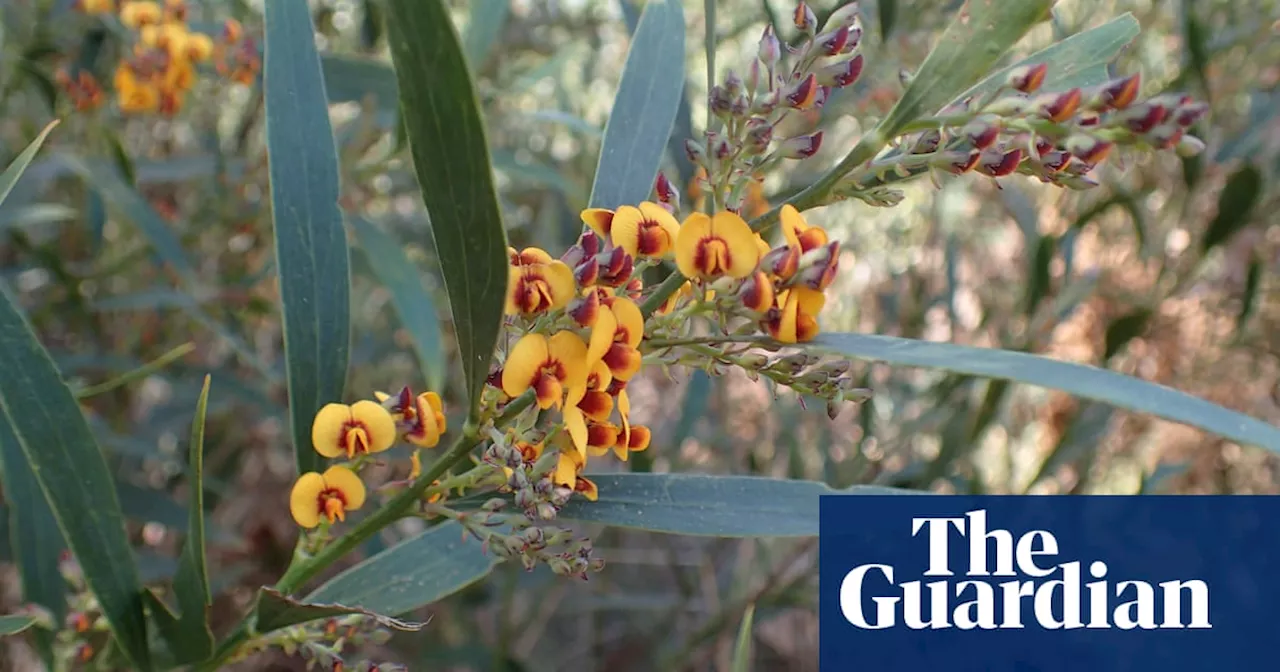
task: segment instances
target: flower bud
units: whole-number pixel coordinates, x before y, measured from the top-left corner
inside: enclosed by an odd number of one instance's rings
[[[993,177],[1000,177],[1009,175],[1015,171],[1022,158],[1022,149],[1014,149],[1004,152],[998,149],[989,149],[982,152],[977,163],[976,170],[981,173]]]
[[[540,527],[535,526],[524,529],[519,535],[531,550],[540,550],[546,547],[544,531]]]
[[[1186,158],[1193,157],[1198,155],[1205,150],[1206,146],[1202,140],[1194,136],[1184,134],[1178,141],[1175,150],[1179,156]]]
[[[1018,115],[1027,109],[1028,101],[1023,98],[1014,96],[1010,96],[994,100],[982,110],[998,117],[1005,117]]]
[[[1042,94],[1033,100],[1033,109],[1040,115],[1056,123],[1060,123],[1072,117],[1078,108],[1081,101],[1082,94],[1079,88],[1074,88],[1067,91],[1059,93]]]
[[[1141,79],[1139,73],[1128,76],[1111,80],[1096,88],[1086,105],[1087,109],[1098,111],[1116,110],[1125,109],[1134,102],[1140,89]]]
[[[709,105],[712,113],[721,118],[725,118],[730,115],[732,106],[732,97],[723,86],[714,85],[709,94]]]
[[[1060,171],[1070,163],[1072,155],[1065,151],[1051,151],[1039,157],[1038,164],[1046,169],[1050,172],[1056,172]]]
[[[655,181],[655,194],[660,202],[672,204],[678,208],[679,202],[679,193],[672,185],[663,171],[659,171]]]
[[[615,247],[596,256],[600,270],[597,283],[603,285],[616,288],[625,284],[630,278],[634,269],[634,262],[632,258],[623,248]]]
[[[482,510],[490,512],[496,512],[502,510],[507,505],[507,501],[501,498],[491,498],[482,505]]]
[[[789,280],[798,271],[801,254],[800,248],[789,245],[785,245],[771,250],[760,260],[759,268],[779,279],[785,281]]]
[[[842,5],[829,16],[823,27],[823,31],[832,31],[842,27],[849,27],[851,30],[860,25],[860,19],[858,2],[854,1]]]
[[[759,369],[768,364],[769,360],[768,356],[761,353],[749,353],[738,356],[735,361],[739,367],[750,370]]]
[[[1175,124],[1167,123],[1156,127],[1146,134],[1145,139],[1158,149],[1174,149],[1185,133],[1185,129]]]
[[[755,313],[763,313],[775,305],[775,289],[772,281],[764,271],[756,271],[743,282],[738,294],[739,299],[744,307]]]
[[[975,148],[981,150],[990,147],[997,139],[1001,130],[1001,126],[999,118],[992,115],[982,115],[965,125],[960,132]]]
[[[778,154],[784,158],[791,159],[804,159],[813,156],[820,148],[823,136],[823,131],[818,131],[812,134],[794,137],[783,141],[779,147]]]
[[[761,79],[760,64],[759,59],[753,59],[748,66],[748,73],[745,84],[747,91],[754,94],[759,88]]]
[[[849,61],[838,63],[821,68],[816,73],[817,80],[821,85],[841,88],[853,84],[859,77],[864,67],[864,57],[860,54]]]
[[[1099,186],[1098,182],[1084,175],[1058,174],[1053,180],[1055,184],[1075,190],[1085,190]]]
[[[821,35],[816,38],[816,45],[821,54],[827,56],[833,56],[841,53],[848,41],[850,36],[850,28],[847,26],[840,26],[840,27],[828,33]]]
[[[706,156],[706,150],[701,144],[691,139],[686,139],[684,145],[687,157],[691,163],[697,165],[702,163]]]
[[[557,512],[554,506],[546,502],[542,502],[536,506],[537,517],[543,520],[551,520],[555,519]]]
[[[743,89],[743,80],[734,70],[730,69],[726,73],[723,86],[724,92],[729,98],[736,97]]]
[[[523,553],[527,547],[527,543],[522,539],[515,535],[511,536],[506,536],[502,537],[502,544],[508,552],[512,555]]]
[[[1043,63],[1020,66],[1012,69],[1006,79],[1007,86],[1023,93],[1034,93],[1040,88],[1047,73],[1048,65]]]
[[[741,118],[746,117],[750,109],[750,103],[745,95],[740,94],[733,99],[730,110],[730,114],[735,118]]]
[[[628,297],[634,300],[640,300],[643,289],[643,280],[639,277],[633,277],[627,284],[624,291]]]
[[[1093,137],[1079,134],[1071,135],[1066,141],[1065,146],[1066,151],[1088,164],[1096,164],[1106,158],[1113,147],[1113,143],[1097,139]]]
[[[767,115],[776,109],[781,100],[781,91],[778,87],[756,97],[752,111],[758,114]]]
[[[930,162],[931,166],[941,169],[953,174],[963,174],[974,168],[978,161],[981,154],[980,150],[974,149],[967,152],[955,151],[944,152]]]
[[[809,6],[804,2],[799,2],[793,14],[793,22],[796,28],[812,37],[816,29],[817,22],[815,14]]]
[[[810,73],[787,90],[785,96],[788,106],[797,109],[808,109],[812,106],[817,93],[818,85],[815,73]]]
[[[1193,102],[1181,105],[1174,111],[1173,118],[1176,123],[1185,128],[1190,127],[1206,115],[1209,110],[1209,104],[1202,102]]]
[[[732,154],[732,146],[727,137],[719,136],[714,141],[711,148],[713,157],[719,161],[723,161],[729,158]]]
[[[1134,133],[1143,134],[1148,132],[1165,119],[1169,110],[1165,106],[1154,101],[1149,101],[1124,109],[1115,119],[1118,123]]]
[[[865,189],[856,193],[855,196],[869,205],[877,207],[894,207],[900,204],[905,198],[905,194],[903,191],[883,186],[878,186]]]
[[[1091,128],[1098,127],[1101,122],[1101,117],[1099,114],[1091,112],[1084,112],[1077,115],[1076,124],[1082,128]]]
[[[781,55],[780,43],[773,30],[772,25],[766,25],[758,46],[757,54],[759,61],[765,65],[771,74]]]
[[[579,287],[588,287],[594,285],[599,278],[599,262],[594,256],[574,267],[574,272],[575,280]]]
[[[561,507],[566,505],[574,491],[564,487],[557,487],[551,492],[550,501],[554,506]],[[558,540],[549,539],[547,543],[558,543]]]
[[[766,152],[772,140],[773,126],[764,119],[759,117],[748,119],[744,150],[748,155],[756,156]]]
[[[914,155],[919,154],[929,154],[935,152],[939,147],[941,140],[941,132],[932,128],[915,134],[913,138],[907,143],[910,146],[909,153]]]
[[[583,296],[577,298],[570,302],[566,308],[567,314],[580,326],[585,328],[593,326],[599,313],[600,307],[599,294],[595,291],[589,291]]]
[[[580,237],[577,243],[584,251],[587,257],[594,256],[599,253],[601,246],[601,239],[592,231],[585,231]]]

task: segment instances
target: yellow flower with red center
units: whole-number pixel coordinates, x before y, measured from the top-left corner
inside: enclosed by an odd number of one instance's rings
[[[185,51],[183,55],[190,61],[198,63],[207,61],[211,58],[214,51],[214,42],[210,36],[200,33],[191,33],[187,37],[184,47]]]
[[[584,496],[591,501],[596,501],[598,497],[598,489],[593,482],[581,476],[581,472],[586,463],[586,458],[572,450],[568,451],[561,450],[553,476],[553,483],[568,488]]]
[[[825,296],[822,292],[800,286],[778,293],[776,306],[768,312],[764,321],[766,329],[772,338],[783,343],[795,343],[811,341],[819,331],[816,317],[825,303]]]
[[[738,214],[728,211],[723,211],[711,216],[701,213],[694,213],[684,221],[676,240],[675,253],[678,268],[685,277],[712,281],[722,277],[741,279],[751,274],[759,262],[761,254],[754,235],[747,223]]]
[[[612,379],[612,372],[602,360],[597,360],[593,365],[584,385],[568,390],[567,403],[562,413],[566,429],[569,433],[575,447],[580,451],[585,451],[589,444],[589,436],[592,424],[606,422],[613,410],[614,400],[607,391]]]
[[[612,224],[615,212],[612,210],[601,208],[587,208],[581,212],[580,217],[584,224],[597,234],[604,240],[610,240]]]
[[[504,364],[501,383],[504,393],[513,398],[530,389],[535,390],[538,406],[543,410],[562,407],[565,390],[582,386],[589,372],[588,347],[579,336],[569,331],[561,331],[548,338],[542,334],[526,334],[511,349]]]
[[[115,12],[115,6],[114,0],[77,0],[75,4],[76,9],[86,14],[94,15]]]
[[[623,249],[634,258],[663,258],[674,248],[680,226],[672,214],[660,205],[650,202],[643,202],[638,207],[630,206],[622,206],[615,211],[610,224],[610,237],[614,245]]]
[[[407,425],[404,435],[409,442],[420,447],[429,448],[435,447],[446,430],[447,424],[440,396],[434,392],[423,392],[415,398],[405,387],[398,399],[389,411],[396,422]],[[381,392],[375,392],[375,397],[384,404],[391,397]]]
[[[609,296],[603,300],[603,305],[592,328],[586,362],[593,362],[603,360],[610,370],[613,378],[625,381],[634,376],[641,368],[642,356],[638,349],[644,333],[644,318],[638,306],[627,297]]]
[[[117,94],[121,111],[127,113],[142,113],[155,111],[160,105],[160,92],[158,87],[152,82],[140,77],[134,68],[126,62],[121,62],[115,71],[113,82],[114,87]]]
[[[649,428],[642,425],[635,425],[630,427],[629,436],[616,435],[612,445],[601,448],[593,446],[589,447],[589,454],[593,456],[602,455],[612,450],[616,457],[622,461],[628,461],[630,452],[643,452],[649,447],[651,436]]]
[[[802,254],[811,250],[827,244],[828,238],[826,232],[822,229],[808,224],[800,213],[792,205],[788,204],[783,206],[780,212],[780,216],[783,233],[789,245],[799,248]]]
[[[655,310],[655,314],[660,315],[667,315],[676,307],[681,299],[692,295],[692,286],[690,282],[686,281],[681,287],[674,292]]]
[[[137,29],[144,26],[156,24],[161,20],[162,14],[161,8],[156,2],[142,1],[133,1],[122,4],[120,12],[120,21],[126,28]]]
[[[575,296],[575,281],[572,269],[562,261],[553,259],[543,250],[536,248],[527,248],[519,253],[509,248],[511,261],[505,311],[509,314],[534,315],[562,308]]]
[[[776,299],[775,287],[771,278],[763,271],[756,271],[745,281],[739,291],[738,295],[745,308],[757,313],[764,313],[774,306]]]
[[[296,523],[305,528],[313,528],[320,524],[322,518],[331,524],[337,521],[344,521],[346,513],[361,508],[366,498],[365,486],[355,472],[343,466],[332,466],[323,473],[311,472],[301,475],[293,486],[290,497],[290,511]]]
[[[390,412],[378,402],[363,400],[351,405],[331,403],[320,409],[315,418],[312,430],[313,446],[318,453],[329,458],[344,456],[350,459],[359,454],[371,454],[385,451],[395,443],[397,436],[396,423]]]

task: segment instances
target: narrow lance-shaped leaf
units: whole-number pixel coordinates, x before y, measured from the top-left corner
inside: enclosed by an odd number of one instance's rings
[[[47,125],[40,133],[11,163],[0,176],[0,203],[4,202],[23,173],[34,158],[48,136],[60,121],[56,120]]]
[[[350,219],[360,245],[367,258],[369,265],[390,294],[392,303],[401,323],[412,339],[429,390],[442,391],[446,369],[446,362],[441,341],[441,328],[432,299],[424,287],[419,271],[406,256],[401,245],[379,227],[363,217],[354,216]]]
[[[730,668],[732,672],[750,672],[751,668],[752,648],[752,631],[755,608],[755,604],[750,604],[744,613],[737,636]]]
[[[126,533],[120,506],[108,466],[75,400],[46,350],[42,347],[6,289],[0,288],[0,372],[0,409],[35,477],[67,542],[82,567],[85,582],[99,600],[104,615],[122,649],[137,670],[152,669],[141,599],[141,587]]]
[[[315,413],[327,403],[342,401],[348,365],[350,338],[350,269],[345,231],[339,209],[339,174],[322,73],[307,0],[274,0],[266,4],[264,75],[266,128],[276,259],[282,306],[291,427],[297,465],[300,472],[316,471],[321,461],[311,446],[310,431]]]
[[[387,4],[388,41],[396,71],[402,113],[416,173],[431,223],[431,233],[446,288],[472,413],[476,411],[500,330],[508,279],[507,242],[495,190],[487,140],[473,82],[448,9],[441,0],[390,0]]]
[[[1024,353],[865,334],[835,333],[820,335],[807,347],[833,354],[900,365],[933,368],[974,376],[1009,380],[1063,391],[1081,397],[1203,429],[1244,444],[1255,445],[1280,453],[1280,429],[1256,419],[1166,387],[1104,369],[1050,359]]]
[[[1262,176],[1259,170],[1251,165],[1245,165],[1230,176],[1219,197],[1217,213],[1209,225],[1201,244],[1202,253],[1206,253],[1215,247],[1224,243],[1248,224],[1250,215],[1262,190]]]
[[[625,204],[636,204],[650,196],[684,90],[685,28],[682,8],[678,0],[651,0],[646,3],[634,33],[619,86],[606,127],[590,199],[590,206],[612,209]]]

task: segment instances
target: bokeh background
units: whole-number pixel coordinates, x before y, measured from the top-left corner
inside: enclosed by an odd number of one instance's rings
[[[235,622],[260,585],[274,583],[290,558],[297,534],[283,498],[293,479],[284,394],[281,327],[274,276],[260,77],[204,68],[174,115],[122,113],[111,77],[131,38],[115,18],[78,14],[71,0],[5,0],[0,8],[0,156],[6,164],[53,117],[64,121],[0,212],[0,272],[73,385],[98,385],[189,342],[195,347],[163,370],[89,399],[84,404],[113,469],[146,581],[169,578],[186,519],[185,442],[203,375],[214,373],[205,446],[215,629]],[[898,208],[841,203],[811,213],[847,250],[822,319],[825,328],[1016,349],[1109,368],[1176,388],[1273,423],[1280,420],[1280,195],[1274,179],[1280,164],[1280,4],[1272,0],[1061,0],[1051,21],[1031,31],[1011,59],[1130,11],[1143,29],[1115,65],[1115,73],[1142,72],[1142,94],[1184,90],[1212,104],[1196,133],[1208,146],[1199,157],[1124,155],[1102,164],[1098,188],[1074,193],[1016,175],[996,181],[976,175],[910,182]],[[860,364],[855,368],[875,397],[829,420],[824,406],[737,375],[657,371],[632,384],[633,417],[653,428],[653,446],[626,465],[602,461],[594,468],[756,474],[820,480],[836,487],[870,483],[958,493],[1271,493],[1278,492],[1275,457],[1188,428],[1073,400],[1063,394],[925,371]],[[609,567],[586,583],[502,565],[486,580],[428,609],[432,625],[365,654],[420,670],[726,670],[743,611],[755,604],[754,670],[816,670],[816,540],[712,540],[588,529]],[[578,235],[607,116],[640,5],[626,0],[454,2],[486,117],[502,206],[513,245],[539,245],[557,255]],[[403,137],[397,132],[395,88],[375,0],[312,1],[343,172],[344,207],[399,243],[436,301],[413,307],[417,319],[440,323],[446,356],[452,347],[443,294]],[[829,168],[901,92],[900,72],[917,66],[959,2],[863,1],[865,73],[806,122],[826,131],[821,153],[769,176],[753,207],[779,202]],[[426,383],[415,348],[392,307],[377,253],[353,238],[353,340],[350,394]],[[743,71],[767,22],[792,38],[790,0],[717,1],[717,66]],[[677,118],[666,175],[683,185],[693,177],[680,148],[706,121],[703,3],[686,2],[687,106]],[[191,0],[191,26],[214,35],[229,17],[261,44],[261,0]],[[22,640],[4,639],[3,669],[39,669]],[[0,612],[22,600],[14,570],[0,565]],[[300,659],[268,654],[246,662],[242,669],[302,670]],[[1234,174],[1258,170],[1260,189],[1223,189]],[[408,524],[369,542],[370,554],[413,532]],[[458,371],[430,371],[456,399]],[[76,87],[82,70],[101,86],[97,99]],[[0,561],[12,559],[8,531],[0,533]],[[820,17],[842,2],[813,2]]]

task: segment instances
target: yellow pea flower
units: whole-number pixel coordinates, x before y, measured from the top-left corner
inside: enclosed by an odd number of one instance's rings
[[[738,296],[745,307],[757,313],[764,313],[774,306],[776,300],[775,287],[770,277],[763,271],[756,271],[745,281],[739,291]]]
[[[674,247],[680,226],[672,214],[660,205],[650,202],[642,202],[639,207],[629,206],[621,206],[613,215],[610,228],[610,236],[614,245],[621,248],[634,258],[662,258],[669,254]]]
[[[518,253],[513,249],[509,249],[511,261],[506,302],[506,314],[534,315],[562,308],[575,296],[575,281],[573,270],[562,261],[553,259],[544,251],[537,248],[528,248]]]
[[[803,253],[824,245],[828,244],[828,236],[823,229],[808,224],[799,211],[789,204],[783,206],[780,212],[780,218],[783,232],[788,244],[799,249]]]
[[[156,2],[146,1],[130,1],[123,4],[120,11],[120,19],[125,28],[137,29],[143,26],[159,23],[162,16],[162,9]]]
[[[557,466],[553,474],[553,482],[558,485],[569,488],[576,492],[581,494],[591,501],[596,501],[598,497],[598,489],[594,483],[580,475],[582,469],[586,463],[585,457],[581,457],[574,451],[562,451],[559,455]]]
[[[580,217],[584,224],[597,234],[604,240],[611,240],[610,236],[612,228],[612,224],[616,211],[600,208],[587,208],[581,212]]]
[[[549,338],[541,334],[526,334],[511,349],[504,364],[501,384],[504,393],[514,398],[529,389],[535,389],[538,407],[545,410],[555,406],[558,410],[562,405],[565,390],[583,386],[588,372],[587,346],[579,336],[569,331],[560,331]]]
[[[644,334],[644,317],[638,306],[628,298],[610,295],[603,300],[605,310],[601,310],[592,328],[586,361],[591,362],[603,360],[610,370],[613,378],[625,381],[634,376],[640,369],[642,358],[638,348]]]
[[[777,298],[777,304],[766,317],[765,326],[771,337],[782,343],[810,342],[817,334],[819,330],[816,318],[825,303],[825,296],[822,292],[799,286],[780,293]]]
[[[114,0],[77,0],[75,7],[80,11],[86,14],[94,15],[115,12],[115,6]]]
[[[301,475],[295,483],[290,494],[290,511],[295,521],[304,528],[314,528],[319,524],[322,516],[330,523],[345,520],[346,512],[360,509],[366,498],[365,486],[355,472],[343,466],[332,466],[323,473],[311,472]]]
[[[629,460],[629,453],[636,452],[642,452],[648,448],[651,440],[651,433],[648,427],[641,425],[632,425],[630,429],[629,436],[625,439],[619,437],[612,447],[615,456],[624,462]]]
[[[214,43],[211,37],[202,33],[192,33],[188,35],[184,45],[185,50],[184,55],[186,59],[192,62],[199,63],[204,62],[211,58],[214,51]]]
[[[581,452],[586,450],[589,442],[589,433],[588,420],[599,423],[607,421],[614,407],[614,400],[607,391],[612,379],[612,373],[603,361],[597,360],[593,365],[584,385],[580,387],[569,389],[567,396],[567,403],[562,413],[566,429],[569,433],[575,447]]]
[[[312,430],[313,446],[318,453],[329,458],[344,456],[351,460],[356,454],[371,454],[385,451],[395,443],[397,432],[395,422],[390,412],[377,402],[364,400],[351,405],[332,403],[325,405],[316,415]]]
[[[754,235],[747,223],[738,214],[728,211],[717,213],[712,217],[702,213],[695,213],[688,217],[680,228],[675,245],[675,255],[678,268],[685,277],[712,281],[725,276],[737,279],[745,278],[754,271],[760,260],[761,254]]]
[[[415,399],[414,421],[405,437],[409,442],[421,447],[428,448],[436,447],[445,431],[447,422],[443,410],[443,405],[440,396],[434,392],[424,392]]]
[[[152,112],[158,109],[160,102],[160,91],[153,83],[140,79],[134,69],[127,64],[122,62],[117,68],[114,75],[113,83],[118,99],[121,111],[125,113],[145,113]]]

